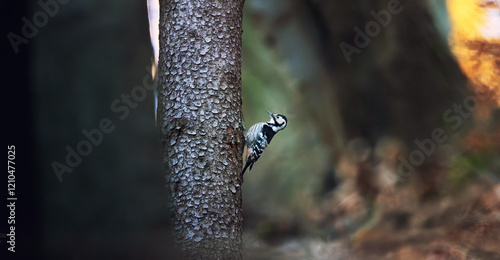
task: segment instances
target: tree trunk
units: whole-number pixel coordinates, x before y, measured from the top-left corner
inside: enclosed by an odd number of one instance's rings
[[[185,0],[173,1],[161,0],[160,5],[160,48],[159,71],[159,120],[163,144],[163,160],[171,203],[176,240],[183,259],[242,259],[241,237],[242,231],[242,199],[241,184],[242,152],[244,143],[241,104],[241,45],[243,0],[225,1],[224,3],[213,1]]]
[[[332,73],[338,84],[337,90],[340,109],[347,140],[360,136],[374,142],[383,135],[388,134],[401,140],[412,150],[416,138],[428,137],[433,129],[442,125],[443,113],[455,103],[463,100],[465,93],[465,80],[453,58],[447,49],[447,43],[441,37],[435,26],[426,3],[421,1],[397,1],[379,0],[367,2],[361,0],[351,1],[349,7],[339,1],[315,1],[307,0],[324,22],[325,33],[329,35],[329,44],[332,48],[331,62],[336,65]],[[365,34],[367,29],[381,28],[374,33]],[[351,53],[345,49],[347,45],[358,49]],[[387,21],[380,24],[380,15],[386,15]],[[393,10],[391,5],[397,2],[397,11]],[[359,44],[364,34],[366,43]]]

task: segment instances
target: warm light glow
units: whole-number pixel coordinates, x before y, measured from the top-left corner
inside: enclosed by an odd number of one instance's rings
[[[496,100],[500,106],[500,8],[496,0],[448,0],[447,5],[452,27],[451,32],[451,43],[453,51],[463,71],[475,87],[481,87],[485,86],[493,92],[491,99]]]

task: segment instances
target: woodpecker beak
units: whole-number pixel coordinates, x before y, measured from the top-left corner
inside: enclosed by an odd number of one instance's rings
[[[274,114],[267,110],[265,111],[270,115],[274,122],[275,120],[276,122],[276,117],[275,119]]]

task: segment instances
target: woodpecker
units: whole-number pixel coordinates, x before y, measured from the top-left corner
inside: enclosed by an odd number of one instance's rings
[[[287,119],[284,115],[278,114],[274,114],[268,111],[266,111],[270,116],[270,120],[267,122],[262,122],[254,124],[247,132],[245,136],[244,160],[246,160],[246,163],[243,169],[242,174],[243,175],[246,169],[250,166],[249,171],[252,169],[253,165],[260,157],[265,148],[267,147],[276,133],[284,129],[287,125]]]

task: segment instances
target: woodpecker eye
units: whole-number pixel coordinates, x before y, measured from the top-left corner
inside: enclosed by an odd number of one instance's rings
[[[277,117],[276,122],[280,125],[282,125],[286,123],[286,120],[280,115],[278,116]]]

